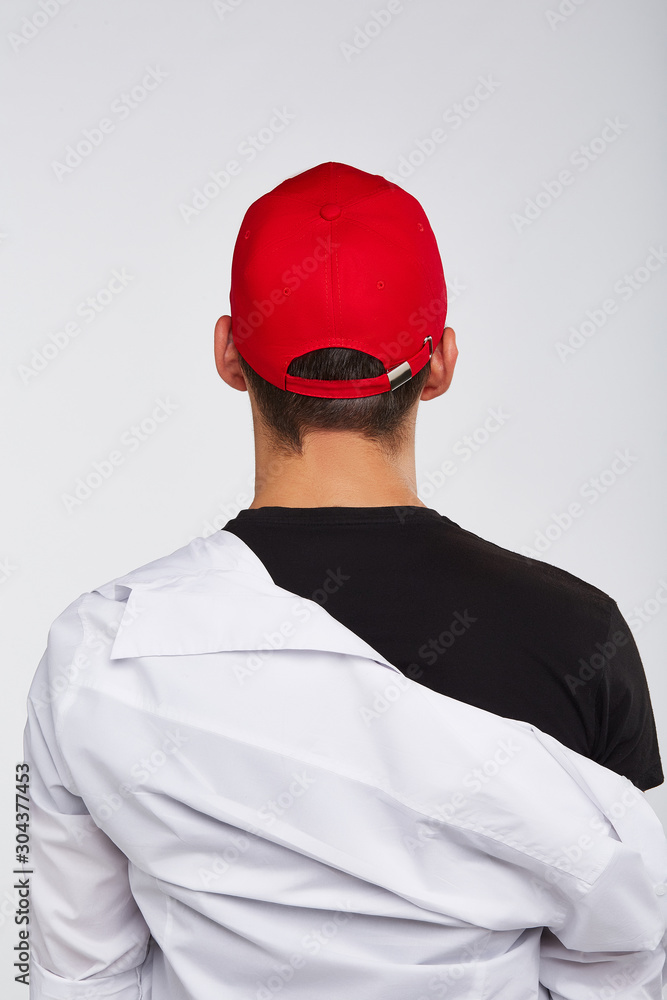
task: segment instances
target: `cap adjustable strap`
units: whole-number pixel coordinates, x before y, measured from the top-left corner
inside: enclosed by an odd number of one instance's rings
[[[433,352],[432,337],[429,336],[424,339],[424,343],[420,349],[412,358],[392,369],[388,370],[387,375],[392,390],[396,388],[414,376],[426,363],[430,358]],[[425,352],[427,341],[430,343]]]
[[[392,390],[403,384],[420,371],[433,354],[433,340],[430,335],[425,337],[421,348],[409,359],[380,375],[363,379],[335,380],[312,379],[286,374],[285,379],[285,390],[297,392],[303,390],[303,394],[327,398],[352,398],[369,396]]]

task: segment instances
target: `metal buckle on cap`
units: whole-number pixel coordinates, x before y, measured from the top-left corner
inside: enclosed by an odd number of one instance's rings
[[[409,380],[412,376],[412,371],[408,362],[406,361],[387,372],[388,377],[391,385],[391,390],[395,389]],[[421,347],[423,347],[427,340],[430,342],[429,361],[433,352],[433,340],[431,335],[425,337]]]
[[[403,384],[412,377],[412,372],[409,363],[406,361],[386,372],[391,385],[391,390],[392,390]]]

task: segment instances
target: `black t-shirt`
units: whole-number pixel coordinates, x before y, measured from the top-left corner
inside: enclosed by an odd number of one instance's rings
[[[276,585],[319,604],[412,679],[440,693],[505,717],[530,722],[572,749],[629,778],[643,791],[664,781],[653,713],[644,670],[630,629],[612,597],[562,569],[523,556],[474,535],[432,508],[415,506],[289,508],[276,506],[242,510],[223,527],[241,538],[262,561]]]

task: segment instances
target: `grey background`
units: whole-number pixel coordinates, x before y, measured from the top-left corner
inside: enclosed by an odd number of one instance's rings
[[[21,759],[26,693],[54,618],[80,593],[214,530],[252,501],[253,454],[249,399],[220,382],[213,363],[213,323],[227,309],[233,241],[247,205],[286,177],[330,158],[395,177],[424,204],[438,239],[452,298],[447,322],[456,329],[461,356],[451,390],[419,408],[417,455],[419,497],[470,530],[518,552],[530,550],[613,595],[630,624],[645,664],[662,747],[667,749],[664,650],[666,631],[664,324],[667,225],[665,211],[665,4],[656,0],[573,0],[313,2],[142,0],[13,0],[1,10],[4,162],[0,217],[2,280],[4,513],[0,541],[4,679],[3,800],[11,804],[14,763]],[[26,996],[13,982],[12,810],[8,804],[1,820],[0,928],[7,996]],[[66,497],[113,452],[121,454],[111,473],[77,503]],[[104,120],[109,122],[79,164],[64,156]],[[210,178],[234,158],[241,167],[223,188]],[[667,818],[665,786],[646,793],[664,823]],[[491,408],[506,415],[496,432],[480,432]],[[114,295],[105,291],[116,270],[127,284]],[[280,132],[269,130],[276,108],[289,120]],[[478,445],[466,460],[462,441],[476,432]],[[170,412],[160,424],[150,419],[161,400]],[[254,134],[262,146],[251,160],[245,144]],[[617,451],[627,455],[623,470],[610,471]],[[581,512],[569,525],[563,515],[574,502]],[[445,478],[439,470],[448,459],[456,471]],[[557,185],[562,170],[570,170],[571,183]],[[570,337],[580,345],[561,357]],[[425,142],[437,128],[444,141]]]

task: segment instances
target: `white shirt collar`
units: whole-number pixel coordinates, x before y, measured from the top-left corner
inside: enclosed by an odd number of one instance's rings
[[[96,588],[94,592],[113,599],[127,601],[110,653],[110,659],[151,655],[170,655],[195,654],[227,650],[274,648],[326,650],[367,657],[401,674],[400,669],[316,603],[277,586],[261,561],[244,541],[224,528],[207,538],[197,537],[185,546]]]

